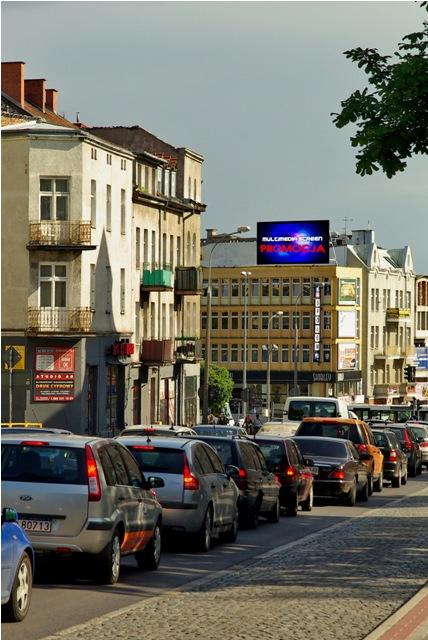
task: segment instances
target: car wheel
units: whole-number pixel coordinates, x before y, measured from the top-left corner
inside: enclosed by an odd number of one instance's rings
[[[401,469],[399,469],[398,472],[397,476],[393,477],[391,481],[391,486],[394,488],[399,488],[401,483],[402,483]]]
[[[373,493],[373,479],[372,474],[369,474],[368,477],[368,493],[370,497]]]
[[[344,503],[349,506],[355,506],[356,502],[357,493],[357,489],[356,480],[353,484],[353,485],[347,495],[345,496]]]
[[[118,531],[115,531],[110,542],[109,542],[101,553],[96,556],[96,573],[97,581],[102,584],[114,584],[119,580],[121,554],[120,547],[121,545]]]
[[[231,527],[228,531],[223,534],[223,540],[228,543],[232,543],[236,541],[238,533],[239,520],[238,516],[238,512],[236,512],[234,516],[233,521]]]
[[[30,605],[32,588],[32,569],[31,560],[25,551],[19,562],[12,588],[9,600],[3,607],[3,619],[11,621],[18,622],[24,619],[28,611]]]
[[[383,473],[381,472],[377,480],[373,483],[373,487],[375,492],[382,492],[383,488]]]
[[[366,482],[362,488],[358,495],[358,499],[362,502],[367,502],[369,498],[368,487],[368,482]]]
[[[308,512],[312,510],[313,504],[313,487],[311,487],[309,494],[305,501],[302,502],[301,505],[303,511]]]
[[[298,498],[297,493],[290,501],[287,505],[286,508],[286,516],[291,517],[295,517],[297,516],[298,508]]]
[[[408,480],[408,471],[406,466],[406,472],[405,474],[401,476],[401,485],[406,485]]]
[[[211,507],[208,507],[201,528],[196,536],[196,542],[197,550],[205,552],[209,551],[211,546],[212,528],[212,514]]]
[[[267,515],[266,517],[268,522],[274,523],[278,523],[280,519],[280,507],[279,498],[277,498],[274,505],[272,509]]]
[[[159,567],[161,552],[161,530],[159,522],[157,522],[153,532],[153,534],[149,542],[144,549],[137,551],[134,555],[139,569],[155,570]]]

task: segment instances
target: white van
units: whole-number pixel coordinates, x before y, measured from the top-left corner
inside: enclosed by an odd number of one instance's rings
[[[343,400],[333,397],[293,396],[287,398],[284,408],[282,422],[266,422],[259,431],[266,434],[290,436],[293,435],[303,418],[308,417],[352,417],[349,413],[347,403]]]

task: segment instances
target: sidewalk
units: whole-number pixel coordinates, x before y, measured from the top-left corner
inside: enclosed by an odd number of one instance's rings
[[[76,640],[82,638],[100,640],[277,640],[425,640],[426,612],[425,592],[421,590],[428,576],[427,532],[428,514],[428,488],[417,493],[368,512],[360,517],[340,523],[295,542],[282,546],[234,568],[187,584],[180,588],[52,635],[44,640]],[[393,626],[401,620],[401,628]]]

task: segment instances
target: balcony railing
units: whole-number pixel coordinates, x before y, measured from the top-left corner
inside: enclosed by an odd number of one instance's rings
[[[201,339],[193,337],[182,337],[180,338],[176,338],[175,341],[174,355],[177,362],[195,362],[201,359],[202,355],[202,343]]]
[[[168,264],[164,264],[161,266],[145,263],[143,267],[143,271],[141,275],[141,289],[148,291],[161,291],[173,289],[173,277],[172,266]]]
[[[66,308],[40,307],[30,307],[28,310],[28,329],[30,332],[49,333],[89,333],[92,321],[92,311],[89,307]]]
[[[49,247],[62,248],[76,247],[83,248],[92,248],[91,241],[91,221],[39,221],[29,223],[29,248]]]
[[[148,364],[163,364],[173,362],[172,344],[172,340],[143,340],[141,351],[141,362]]]
[[[411,314],[411,310],[408,308],[401,308],[396,307],[392,308],[386,308],[386,320],[393,322],[406,321],[410,320]]]
[[[202,268],[192,267],[176,267],[175,274],[175,295],[193,295],[202,293],[203,285],[203,275]]]

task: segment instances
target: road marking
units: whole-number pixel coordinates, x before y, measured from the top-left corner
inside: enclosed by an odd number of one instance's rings
[[[409,498],[417,496],[424,493],[428,493],[428,489],[424,487],[418,491],[402,497],[398,499],[393,499],[385,503],[383,506],[372,509],[368,508],[364,513],[351,517],[346,517],[343,521],[322,529],[291,542],[280,546],[241,562],[206,576],[192,580],[172,590],[163,590],[161,594],[145,597],[144,602],[158,598],[162,598],[166,596],[178,597],[184,591],[193,590],[202,587],[211,582],[234,572],[248,567],[260,560],[292,548],[306,542],[310,542],[324,536],[325,534],[361,518],[367,517],[382,511],[384,507],[392,505],[397,505]],[[90,618],[84,622],[74,626],[66,628],[51,635],[42,638],[39,640],[57,640],[64,636],[72,633],[76,634],[86,627],[89,623],[93,626],[109,621],[125,613],[130,613],[142,606],[142,601],[129,605],[94,618]],[[368,637],[364,640],[373,640]]]

